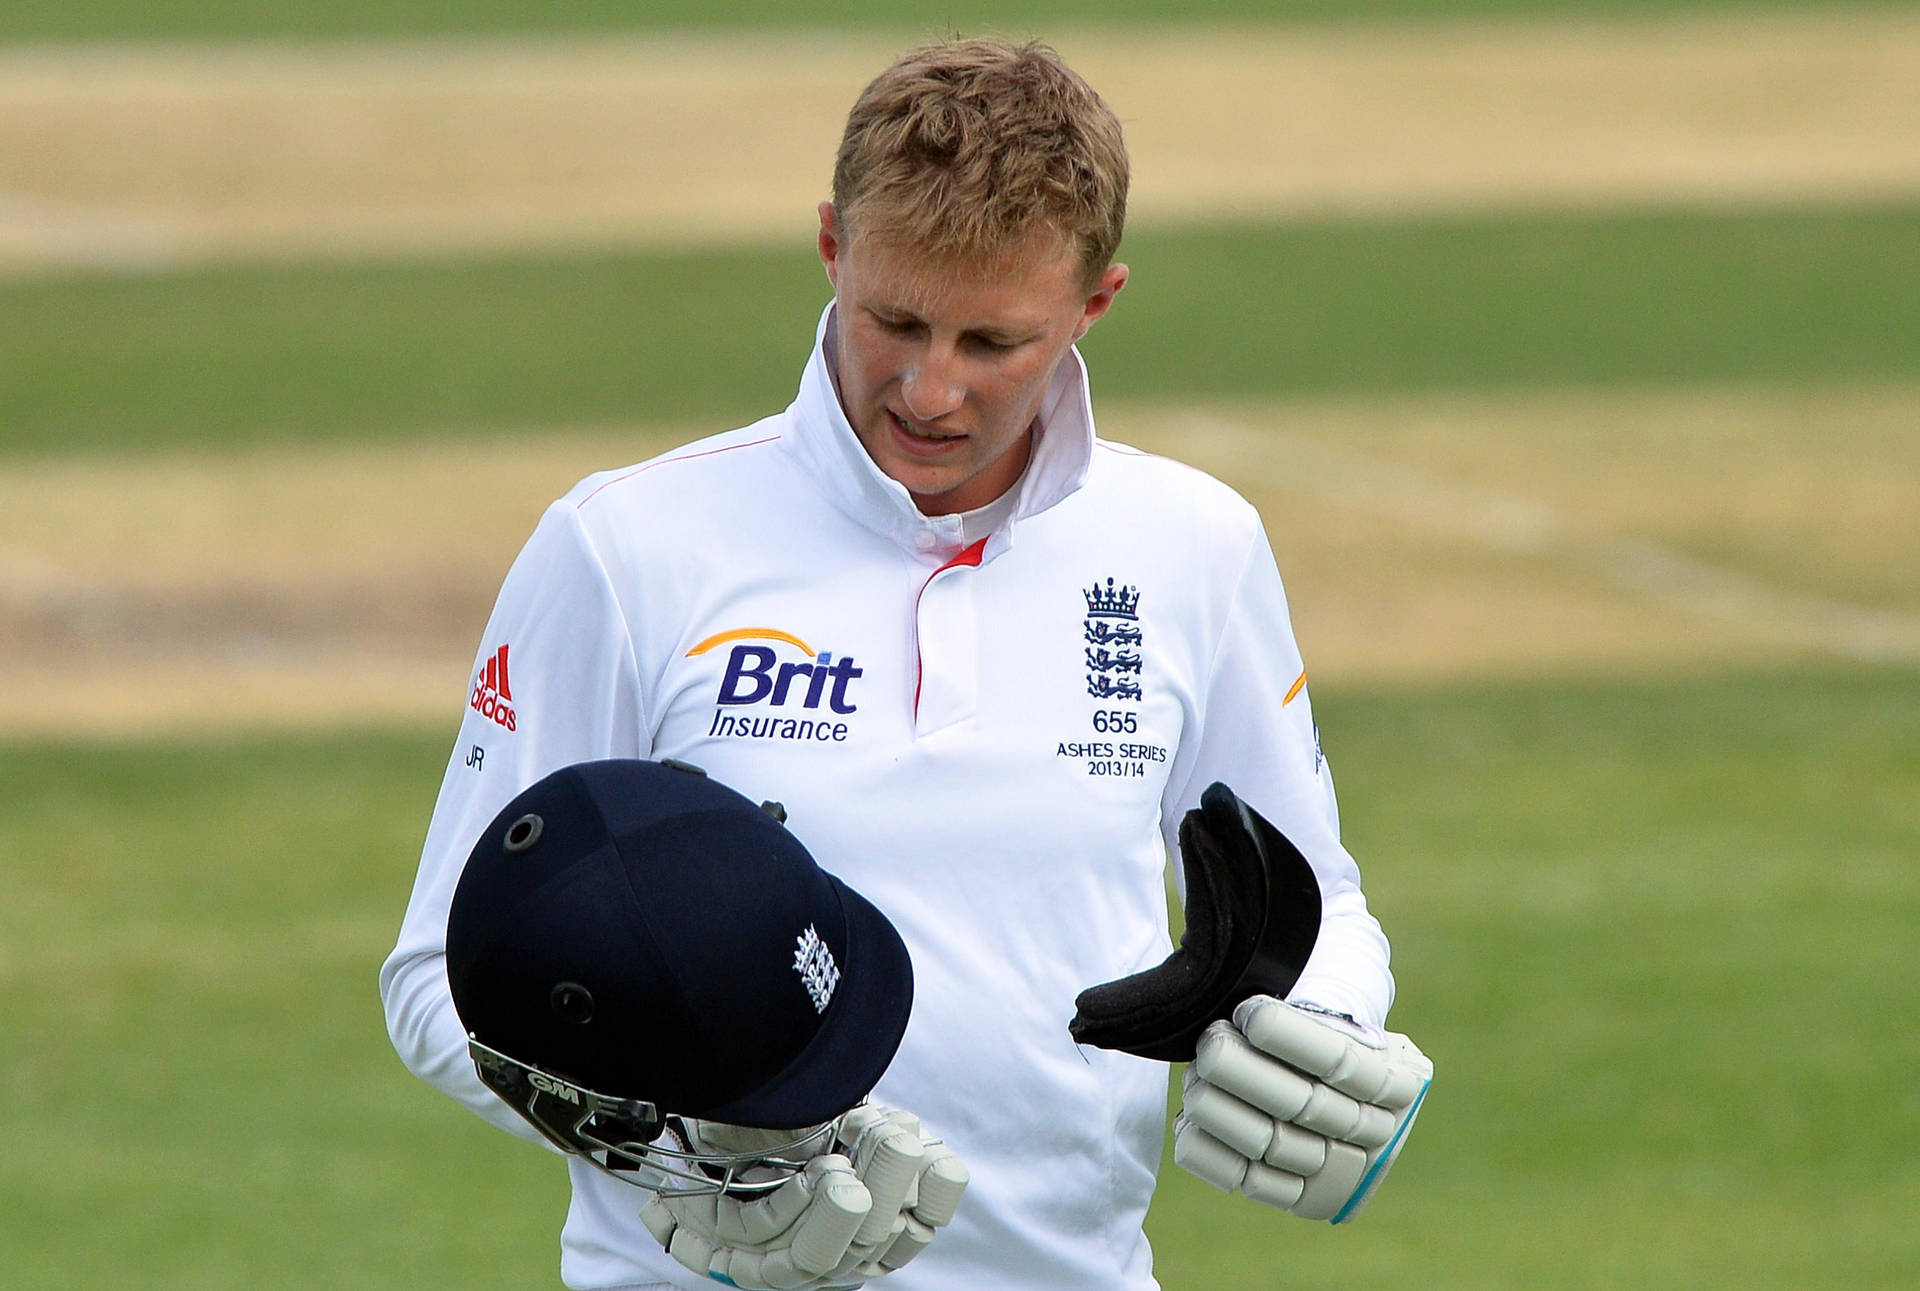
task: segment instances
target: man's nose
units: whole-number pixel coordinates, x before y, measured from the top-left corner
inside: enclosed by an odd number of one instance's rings
[[[910,415],[923,422],[931,422],[957,410],[965,400],[966,388],[954,370],[954,357],[951,353],[943,354],[936,349],[925,354],[920,362],[903,375],[901,386],[903,399]]]

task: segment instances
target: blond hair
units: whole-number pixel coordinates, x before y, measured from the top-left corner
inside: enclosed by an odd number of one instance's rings
[[[1128,184],[1128,162],[1119,121],[1100,96],[1049,47],[1039,42],[1016,44],[996,37],[939,42],[905,53],[866,87],[851,110],[836,160],[833,181],[833,207],[848,236],[867,235],[968,264],[990,264],[1025,246],[1035,234],[1048,234],[1078,251],[1087,282],[1109,265],[1121,239]]]

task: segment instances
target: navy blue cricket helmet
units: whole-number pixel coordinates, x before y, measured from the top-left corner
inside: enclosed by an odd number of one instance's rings
[[[557,1145],[607,1167],[609,1143],[630,1155],[681,1117],[777,1131],[831,1122],[861,1101],[891,1063],[907,1024],[914,990],[909,952],[885,914],[819,865],[777,815],[684,763],[608,760],[570,765],[539,780],[501,809],[473,848],[450,905],[445,956],[452,997],[482,1079]]]

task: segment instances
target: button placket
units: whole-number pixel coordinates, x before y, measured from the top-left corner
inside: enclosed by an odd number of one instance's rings
[[[929,734],[970,716],[976,706],[978,679],[978,643],[973,598],[974,583],[985,545],[984,539],[966,548],[930,576],[916,600],[917,681],[914,702],[914,727],[917,735]]]

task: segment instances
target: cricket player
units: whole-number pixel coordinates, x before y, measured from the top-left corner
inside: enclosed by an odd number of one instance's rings
[[[780,819],[785,809],[754,803],[686,763],[608,759],[561,767],[514,797],[485,830],[466,861],[448,911],[446,978],[480,1080],[551,1145],[624,1187],[646,1189],[641,1222],[681,1264],[744,1287],[852,1286],[893,1272],[922,1252],[965,1195],[965,1165],[910,1115],[866,1099],[905,1031],[913,990],[910,955],[885,915],[817,864]]]
[[[683,760],[752,798],[779,799],[809,853],[888,916],[913,957],[915,988],[908,1025],[872,1097],[909,1115],[962,1160],[971,1182],[951,1221],[907,1267],[877,1275],[904,1291],[1157,1286],[1143,1229],[1165,1132],[1166,1061],[1188,1056],[1175,1160],[1225,1190],[1312,1219],[1348,1220],[1378,1187],[1423,1099],[1433,1068],[1407,1038],[1383,1030],[1393,991],[1386,944],[1345,847],[1281,582],[1257,513],[1227,487],[1188,467],[1098,438],[1079,340],[1116,304],[1130,271],[1117,261],[1129,173],[1118,119],[1051,49],[991,40],[951,40],[902,55],[854,103],[819,214],[818,252],[832,291],[786,410],[636,465],[587,477],[548,510],[507,576],[483,640],[400,938],[380,975],[390,1034],[410,1069],[509,1133],[541,1137],[481,1079],[447,987],[448,908],[474,841],[513,797],[562,766],[607,758]],[[662,1243],[636,1189],[573,1156],[560,1274],[575,1289],[713,1286],[783,1237],[737,1226],[704,1262]],[[1310,955],[1280,982],[1244,976],[1229,955],[1285,904],[1226,864],[1266,829],[1296,848],[1319,891]],[[1188,936],[1171,955],[1162,876],[1171,849],[1187,875]]]

